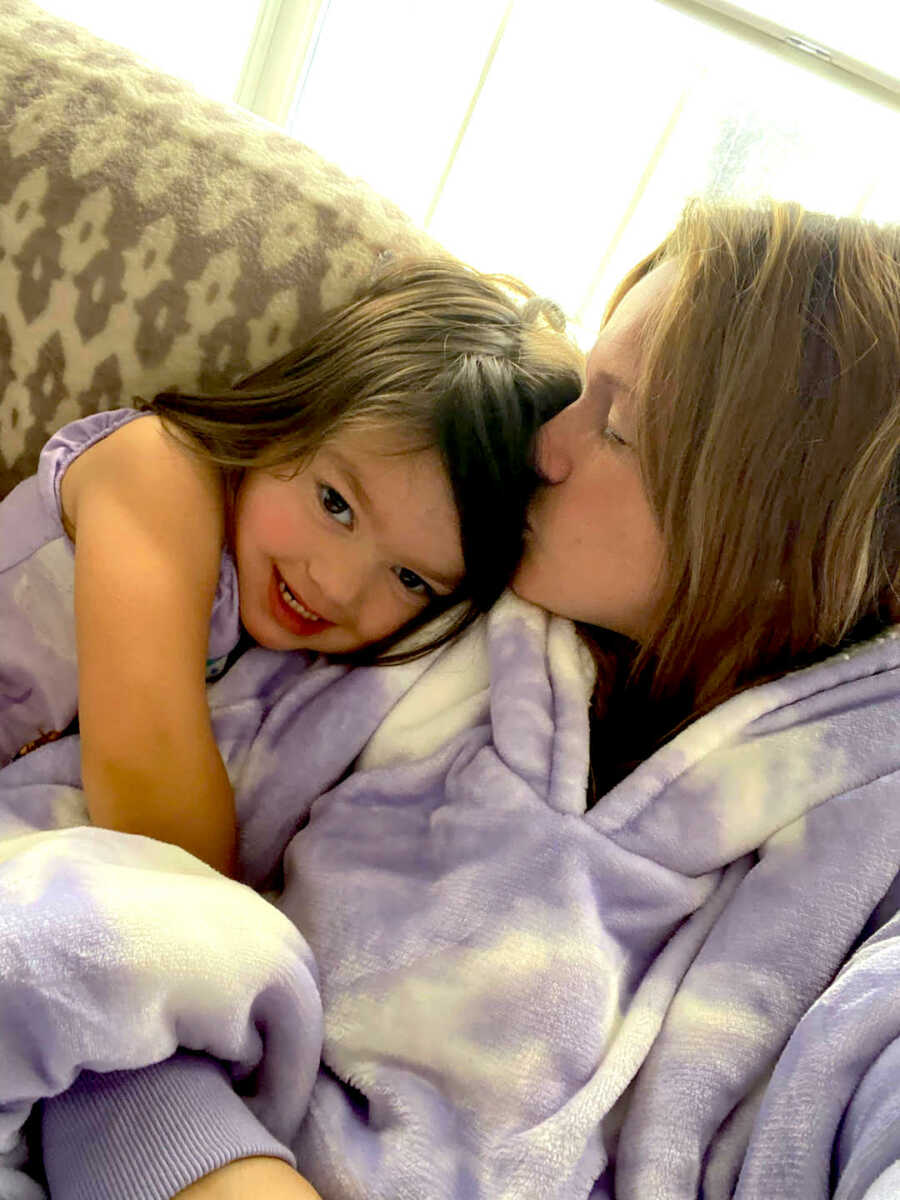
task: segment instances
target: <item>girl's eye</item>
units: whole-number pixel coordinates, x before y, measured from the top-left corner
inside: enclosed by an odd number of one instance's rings
[[[430,585],[415,572],[405,567],[393,567],[393,571],[404,587],[412,593],[429,599],[433,598],[434,592]]]
[[[606,440],[617,446],[625,446],[628,444],[611,426],[607,425],[602,429],[602,437]]]
[[[324,510],[339,523],[349,528],[353,526],[353,510],[337,490],[326,484],[319,484],[319,491],[320,502]]]

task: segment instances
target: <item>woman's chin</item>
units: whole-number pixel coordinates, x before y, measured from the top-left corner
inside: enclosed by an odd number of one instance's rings
[[[558,615],[565,615],[554,601],[560,601],[564,598],[554,594],[555,590],[542,572],[536,572],[526,560],[519,568],[510,585],[511,590],[520,598],[545,609]]]
[[[520,582],[518,576],[512,580],[509,586],[510,590],[521,599],[532,603],[536,603],[526,581]]]
[[[594,617],[587,614],[591,606],[579,602],[579,598],[561,592],[552,579],[547,579],[545,575],[531,574],[522,571],[521,577],[518,573],[510,585],[511,589],[518,597],[543,609],[553,615],[590,625],[598,623]]]

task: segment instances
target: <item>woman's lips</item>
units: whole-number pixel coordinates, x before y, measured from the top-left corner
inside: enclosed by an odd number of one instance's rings
[[[315,612],[290,590],[277,569],[273,568],[269,589],[269,603],[273,616],[280,625],[295,636],[306,637],[322,632],[333,627],[334,623],[315,615],[311,617],[305,614]],[[297,605],[302,606],[306,613],[298,611]]]

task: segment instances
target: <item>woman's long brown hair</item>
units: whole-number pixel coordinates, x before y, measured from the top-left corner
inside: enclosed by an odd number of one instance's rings
[[[676,279],[661,308],[645,330],[638,393],[638,454],[647,491],[666,546],[665,578],[650,634],[638,650],[599,631],[589,631],[601,668],[597,699],[595,752],[598,789],[620,776],[688,721],[744,688],[805,664],[900,620],[900,227],[883,228],[856,218],[834,218],[773,202],[753,208],[695,201],[689,205],[672,235],[625,279],[610,304],[610,313],[633,284],[662,262],[675,262]]]

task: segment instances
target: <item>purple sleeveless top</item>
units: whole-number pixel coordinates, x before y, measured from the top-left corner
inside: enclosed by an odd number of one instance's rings
[[[147,415],[131,408],[94,414],[66,425],[49,440],[41,454],[37,474],[21,482],[0,504],[0,767],[34,740],[47,740],[67,727],[76,716],[78,695],[74,608],[74,545],[62,527],[60,485],[66,469],[82,452],[129,421]],[[236,569],[229,553],[224,551],[212,610],[207,665],[208,680],[222,673],[228,655],[237,644],[240,629]]]

